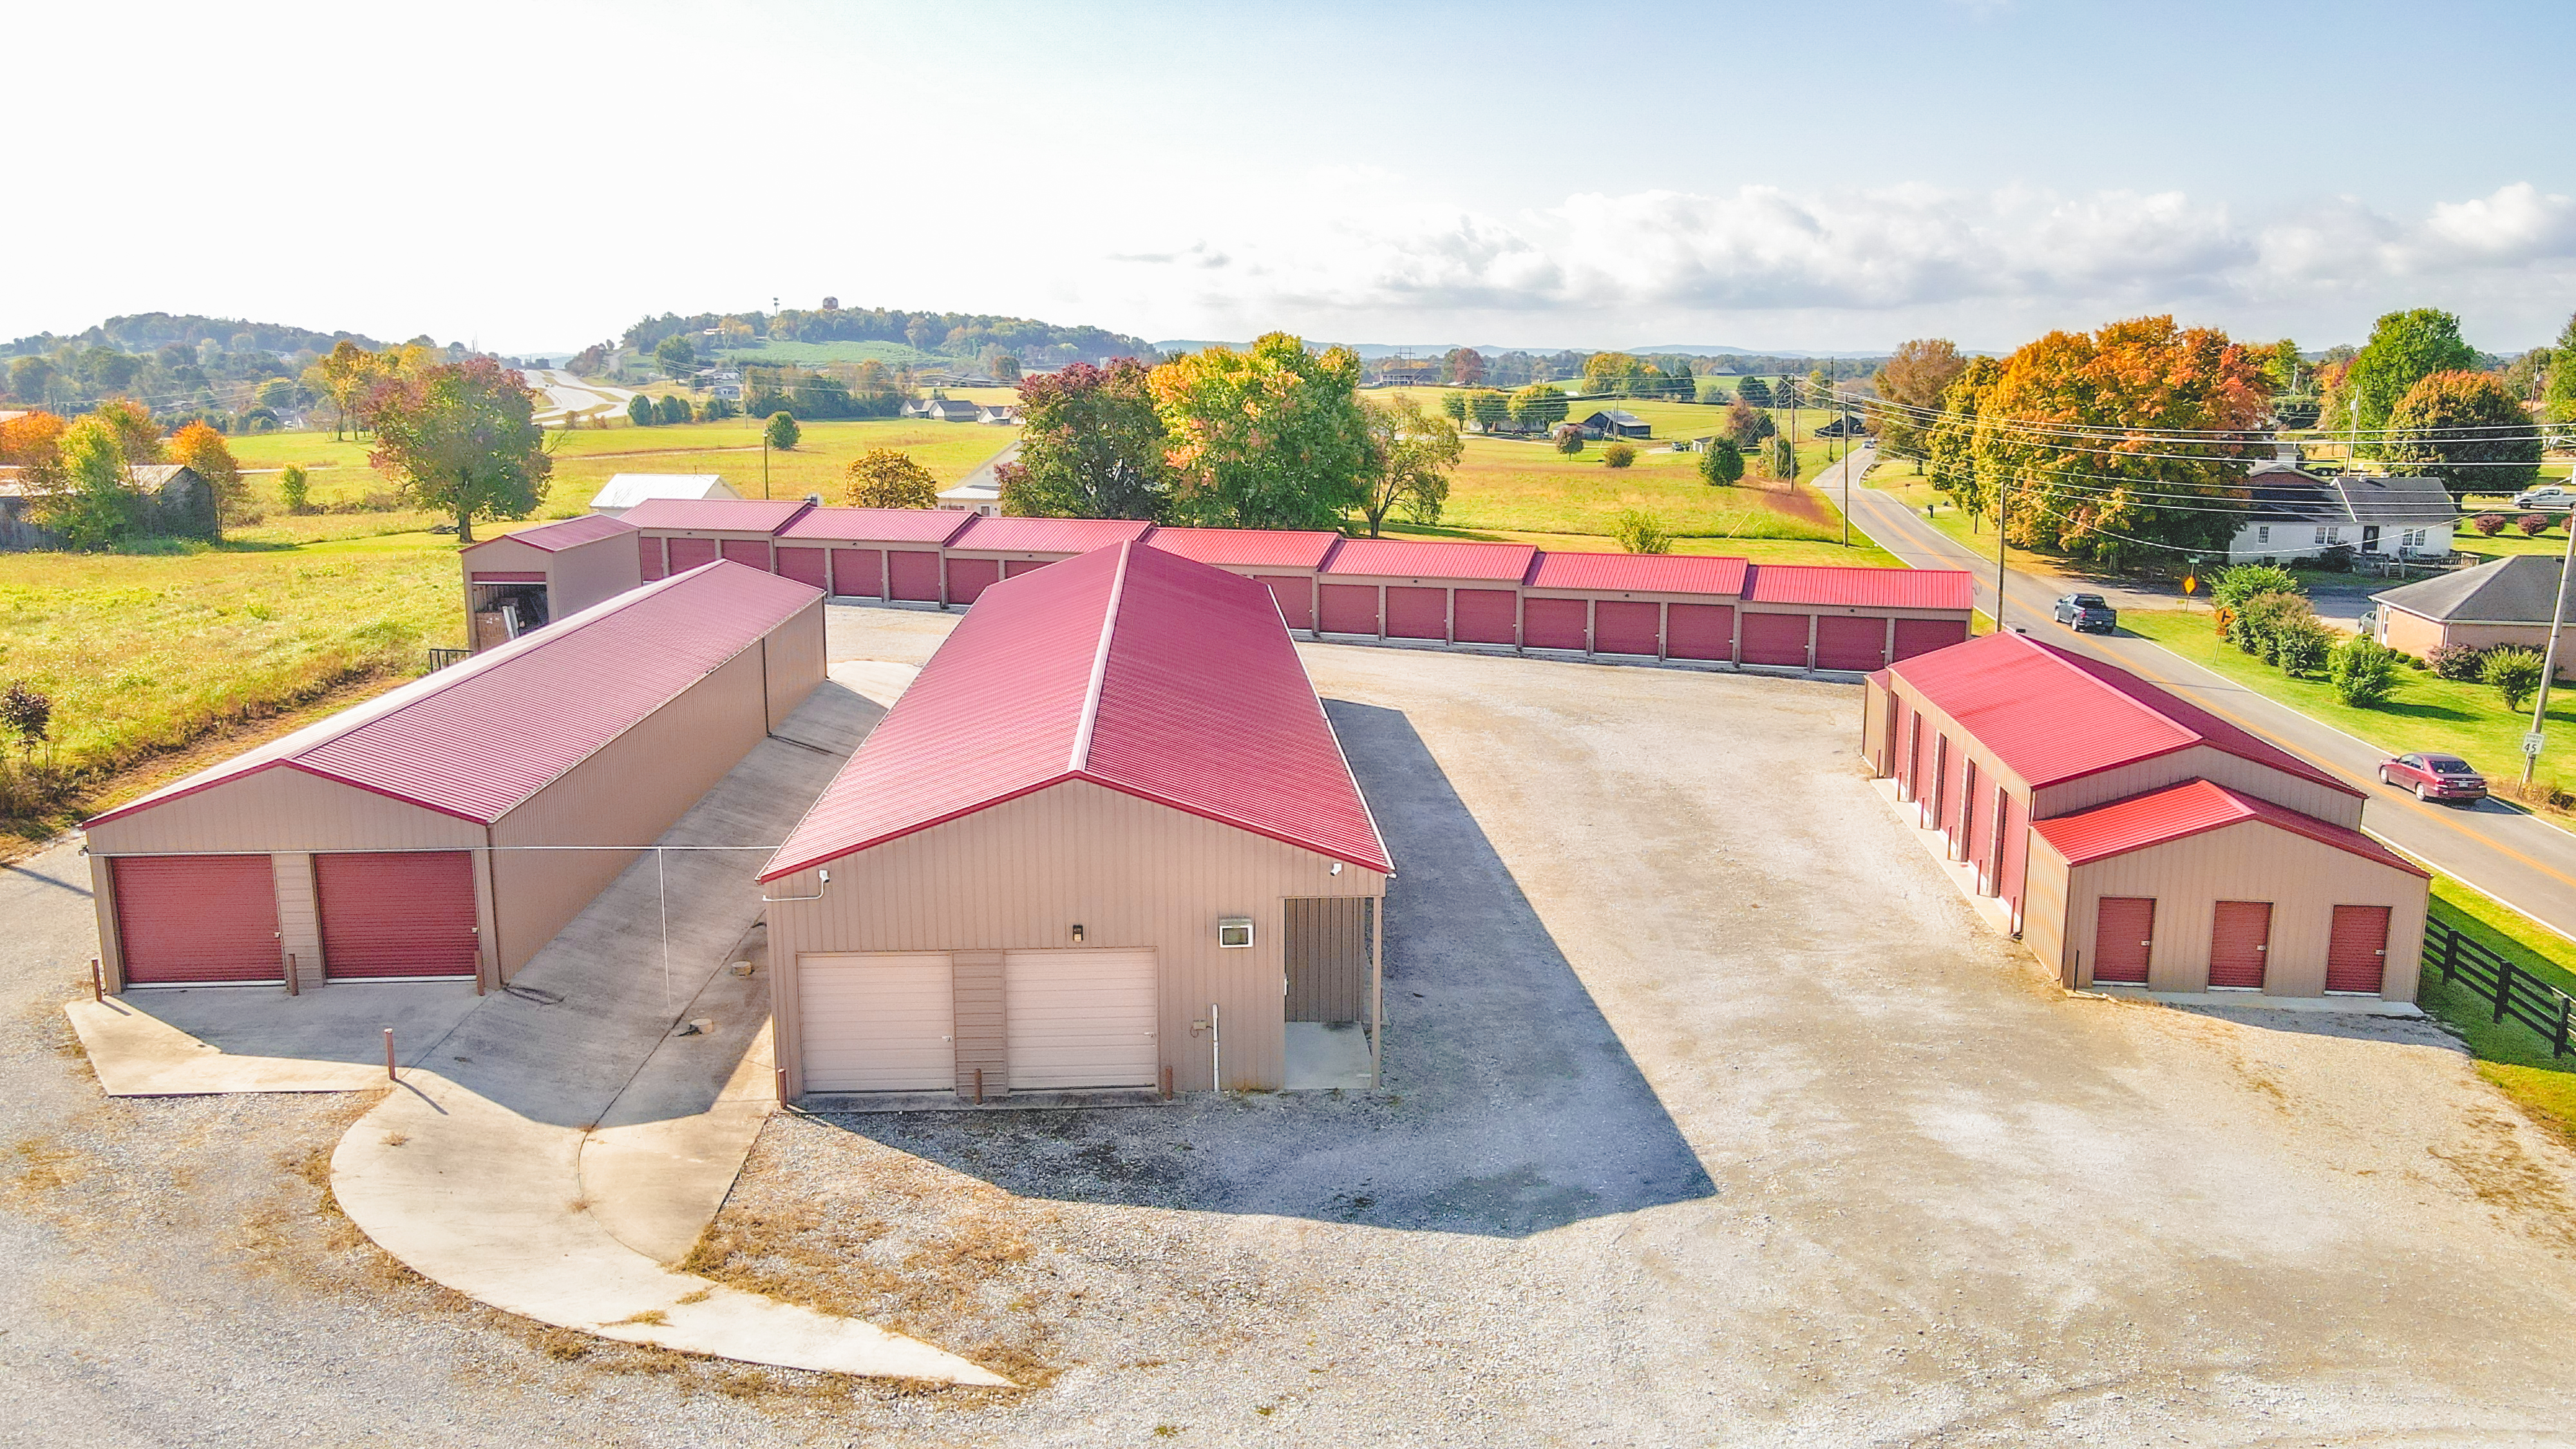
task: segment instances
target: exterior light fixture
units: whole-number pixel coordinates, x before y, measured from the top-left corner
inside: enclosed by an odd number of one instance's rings
[[[1342,873],[1343,867],[1343,863],[1339,861],[1335,861],[1330,864],[1329,874],[1336,876]]]
[[[1076,944],[1082,944],[1085,938],[1085,927],[1080,924],[1073,924],[1070,929],[1071,941]]]
[[[1253,923],[1250,917],[1228,917],[1219,919],[1217,926],[1218,946],[1225,948],[1249,948],[1253,943]]]

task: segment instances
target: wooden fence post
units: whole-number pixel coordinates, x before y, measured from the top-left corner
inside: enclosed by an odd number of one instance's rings
[[[2500,1024],[2505,1016],[2515,966],[2510,960],[2500,958],[2494,1006],[2493,1021]]]
[[[2553,1059],[2566,1055],[2569,1049],[2570,1021],[2570,998],[2563,994],[2559,994],[2560,1007],[2556,1021],[2553,1042]]]
[[[2442,926],[2441,957],[2443,980],[2446,986],[2453,982],[2457,967],[2457,948],[2459,936],[2456,931]]]

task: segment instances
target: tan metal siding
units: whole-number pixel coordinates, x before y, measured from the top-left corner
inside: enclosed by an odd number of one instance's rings
[[[772,959],[793,960],[799,953],[1059,949],[1073,946],[1071,927],[1081,924],[1087,948],[1154,948],[1160,961],[1160,1053],[1182,1091],[1210,1087],[1209,1038],[1191,1031],[1212,1002],[1221,1007],[1228,1088],[1276,1088],[1283,1076],[1283,900],[1290,896],[1383,896],[1384,876],[1347,866],[1335,876],[1326,857],[1083,781],[1070,781],[832,862],[821,900],[769,906]],[[800,1061],[793,982],[775,978],[778,1061]],[[1247,950],[1216,946],[1216,921],[1235,914],[1255,920],[1255,945]],[[815,870],[771,882],[772,897],[814,895],[819,888]],[[791,1068],[786,1091],[802,1091]]]
[[[771,631],[764,642],[768,721],[773,730],[823,682],[827,671],[823,601],[819,598]]]
[[[550,616],[558,620],[639,587],[643,581],[639,552],[632,535],[622,534],[571,547],[553,554],[547,568]]]
[[[483,843],[483,826],[293,769],[281,767],[259,771],[97,826],[87,837],[92,854],[231,852],[270,853],[282,844],[305,850],[466,848]]]
[[[2345,828],[2359,829],[2364,799],[2212,747],[2195,746],[2169,754],[2089,775],[2041,790],[2034,804],[2034,816],[2045,819],[2201,778]]]
[[[637,856],[634,850],[529,850],[510,847],[580,845],[637,846],[654,842],[765,737],[762,653],[754,648],[725,663],[496,822],[493,828],[497,963],[505,980],[537,952]]]
[[[978,1071],[982,1072],[981,1091],[986,1099],[1008,1095],[1010,1087],[1007,1041],[1007,994],[1003,951],[961,951],[951,953],[956,1091],[964,1097],[976,1093]]]
[[[2040,962],[2055,970],[2061,983],[2071,988],[2080,985],[2069,952],[2066,907],[2069,871],[2063,856],[2037,835],[2030,835],[2022,923],[2022,940]]]
[[[272,858],[280,926],[281,948],[292,961],[299,990],[321,985],[325,975],[314,879],[310,855],[303,853],[273,853]]]
[[[2063,914],[2068,947],[2084,955],[2078,984],[2091,983],[2095,903],[2104,895],[2154,897],[2158,902],[2149,987],[2160,992],[2198,992],[2206,989],[2215,904],[2220,898],[2273,904],[2266,995],[2322,996],[2333,906],[2340,904],[2384,905],[2392,909],[2384,1000],[2414,1000],[2429,889],[2425,879],[2259,822],[2247,822],[2072,869]],[[2052,852],[2034,851],[2034,877],[2041,857]]]

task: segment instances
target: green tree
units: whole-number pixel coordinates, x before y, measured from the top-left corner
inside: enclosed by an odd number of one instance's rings
[[[1436,522],[1448,497],[1450,476],[1464,452],[1456,425],[1445,417],[1424,413],[1412,397],[1399,393],[1381,401],[1365,400],[1369,448],[1369,472],[1366,490],[1359,505],[1371,538],[1380,536],[1387,513],[1399,508],[1416,523]]]
[[[533,421],[537,398],[517,373],[484,356],[457,363],[430,365],[378,384],[365,403],[378,438],[370,463],[399,479],[406,500],[454,518],[460,545],[473,543],[472,524],[478,518],[524,518],[544,500],[553,466],[544,431]]]
[[[1584,361],[1581,379],[1581,391],[1586,394],[1635,395],[1645,381],[1650,367],[1640,359],[1627,353],[1604,352],[1593,354]]]
[[[280,495],[289,513],[299,515],[306,512],[309,504],[309,481],[306,469],[300,464],[286,464],[280,474]]]
[[[720,421],[729,419],[739,414],[740,410],[737,404],[722,396],[712,396],[703,406],[703,418],[709,421]]]
[[[1473,421],[1479,428],[1489,433],[1501,429],[1511,421],[1511,404],[1509,396],[1497,389],[1477,388],[1464,393],[1465,420]]]
[[[1742,479],[1746,465],[1742,449],[1730,438],[1721,436],[1710,441],[1699,460],[1699,470],[1706,481],[1713,486],[1731,486]]]
[[[2480,667],[2480,680],[2498,691],[2509,711],[2520,711],[2539,687],[2544,667],[2543,657],[2538,651],[2522,648],[2499,648],[2487,653]]]
[[[772,413],[764,428],[764,440],[769,447],[781,451],[793,451],[801,439],[801,431],[792,413],[783,410]]]
[[[2328,660],[2328,679],[2339,700],[2350,707],[2372,708],[2385,700],[2400,683],[2399,654],[2365,635],[2355,635],[2335,647]]]
[[[1465,391],[1451,390],[1443,393],[1439,404],[1443,414],[1454,422],[1464,423],[1468,417],[1467,397]]]
[[[887,447],[864,452],[845,468],[843,502],[854,507],[901,509],[935,509],[938,505],[938,481],[906,453]]]
[[[1560,423],[1552,431],[1552,445],[1560,454],[1569,458],[1579,456],[1584,450],[1587,440],[1581,428],[1577,425],[1569,423]]]
[[[2301,591],[2297,576],[2287,569],[2276,565],[2260,564],[2244,564],[2223,569],[2212,578],[2211,599],[2216,606],[2240,610],[2251,598],[2268,594],[2296,594]]]
[[[2572,315],[2560,334],[2551,352],[2543,393],[2546,418],[2553,423],[2576,423],[2576,315]]]
[[[2439,478],[2456,502],[2470,493],[2511,493],[2529,486],[2537,477],[2543,448],[2530,416],[2496,376],[2481,372],[2436,372],[2417,381],[2391,411],[2383,454],[2394,472]]]
[[[1271,332],[1241,351],[1216,346],[1156,367],[1147,378],[1170,443],[1165,454],[1175,473],[1173,508],[1177,520],[1207,525],[1266,528],[1330,528],[1362,501],[1370,471],[1368,425],[1356,393],[1362,370],[1357,354],[1342,346],[1311,353],[1300,338]]]
[[[1810,405],[1803,394],[1802,383],[1797,377],[1784,375],[1772,386],[1770,404],[1774,408],[1797,408]]]
[[[1772,403],[1772,388],[1761,376],[1745,375],[1737,384],[1736,397],[1756,408],[1768,408]]]
[[[1797,476],[1798,462],[1794,446],[1787,437],[1775,434],[1762,443],[1760,458],[1762,470],[1769,477],[1782,480],[1792,480]]]
[[[206,483],[212,496],[218,524],[239,522],[249,509],[249,488],[224,436],[204,421],[192,421],[171,435],[165,452],[169,461],[187,467]]]
[[[627,410],[630,422],[637,426],[654,426],[660,422],[660,412],[653,398],[639,393],[631,397]]]
[[[656,406],[657,420],[663,424],[679,424],[691,421],[692,415],[691,405],[685,397],[674,394],[663,397]]]
[[[1740,449],[1753,449],[1778,430],[1768,411],[1740,399],[1729,405],[1721,426],[1723,435]]]
[[[1657,516],[1644,510],[1628,509],[1617,514],[1614,519],[1613,535],[1622,550],[1632,554],[1669,554],[1673,540],[1669,531]]]
[[[128,483],[128,465],[116,429],[94,413],[72,421],[60,437],[60,468],[52,489],[34,499],[36,519],[76,549],[97,550],[121,544],[140,530],[143,499]]]
[[[685,333],[676,333],[662,339],[654,348],[655,363],[667,378],[684,382],[694,378],[697,366],[697,360],[691,338]]]
[[[1029,376],[1019,385],[1023,423],[1019,459],[997,470],[1002,513],[1017,516],[1112,518],[1167,521],[1174,477],[1164,454],[1169,440],[1149,385],[1149,369],[1137,360],[1121,358],[1102,368],[1079,362],[1051,374]]]
[[[2343,375],[2330,411],[2319,422],[2327,432],[2358,427],[2365,456],[2378,456],[2381,452],[2368,438],[2386,427],[2396,406],[2419,381],[2437,372],[2480,370],[2481,356],[2461,338],[2457,317],[2437,309],[2423,308],[2385,314],[2376,321],[2371,336]]]
[[[1569,401],[1560,389],[1545,383],[1532,383],[1511,394],[1508,404],[1509,420],[1526,431],[1546,432],[1565,420],[1569,410]]]

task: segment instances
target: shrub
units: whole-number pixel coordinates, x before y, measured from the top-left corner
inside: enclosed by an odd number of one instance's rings
[[[2350,573],[2353,561],[2353,549],[2344,545],[2336,545],[2323,551],[2310,562],[2310,566],[2318,571],[2338,573]]]
[[[2515,520],[2516,527],[2527,537],[2537,536],[2548,527],[2549,521],[2546,516],[2538,513],[2526,513]]]
[[[2480,670],[2481,681],[2497,689],[2509,710],[2519,711],[2539,687],[2544,666],[2542,655],[2536,651],[2520,648],[2499,648],[2488,652]]]
[[[2246,564],[2223,569],[2213,579],[2211,596],[2216,604],[2239,610],[2249,599],[2261,594],[2296,594],[2301,589],[2297,577],[2285,568],[2267,564]]]
[[[1614,535],[1623,550],[1633,554],[1667,554],[1671,549],[1672,537],[1656,515],[1632,508],[1617,515],[1614,525]]]
[[[2280,644],[2284,631],[2301,621],[2313,623],[2313,611],[2307,600],[2296,594],[2275,592],[2260,594],[2246,600],[2236,612],[2229,639],[2242,651],[2260,656],[2267,664],[2281,664]]]
[[[2312,617],[2287,619],[2274,631],[2272,652],[2275,662],[2292,677],[2306,677],[2322,670],[2335,643],[2334,631]]]
[[[1609,468],[1618,469],[1630,467],[1634,462],[1637,455],[1635,447],[1625,442],[1613,442],[1604,449],[1603,462]]]
[[[1776,434],[1762,443],[1760,456],[1763,470],[1766,475],[1776,479],[1793,480],[1797,472],[1797,460],[1794,447],[1788,438]]]
[[[2471,526],[2481,537],[2494,537],[2506,526],[2507,520],[2504,515],[2493,513],[2485,513],[2476,516],[2470,520]]]
[[[309,499],[309,482],[307,472],[301,464],[288,464],[280,472],[280,493],[290,514],[302,514],[307,510]]]
[[[627,410],[630,422],[637,426],[654,426],[659,420],[657,408],[652,398],[639,393],[631,398]]]
[[[2379,705],[2399,683],[2398,654],[2366,636],[2353,636],[2334,648],[2327,663],[2328,680],[2339,700],[2349,706],[2369,708]]]
[[[801,431],[794,417],[784,410],[771,414],[764,430],[764,439],[769,447],[784,451],[793,451],[801,439]]]
[[[1745,461],[1741,448],[1730,438],[1718,437],[1711,440],[1699,461],[1699,469],[1705,481],[1715,486],[1732,485],[1741,479],[1745,470]]]
[[[2446,643],[2433,647],[2426,656],[2426,665],[2438,678],[2462,682],[2476,681],[2480,678],[2485,651],[2466,644]]]
[[[688,400],[675,394],[662,398],[657,407],[658,421],[665,425],[691,422],[692,410]]]

